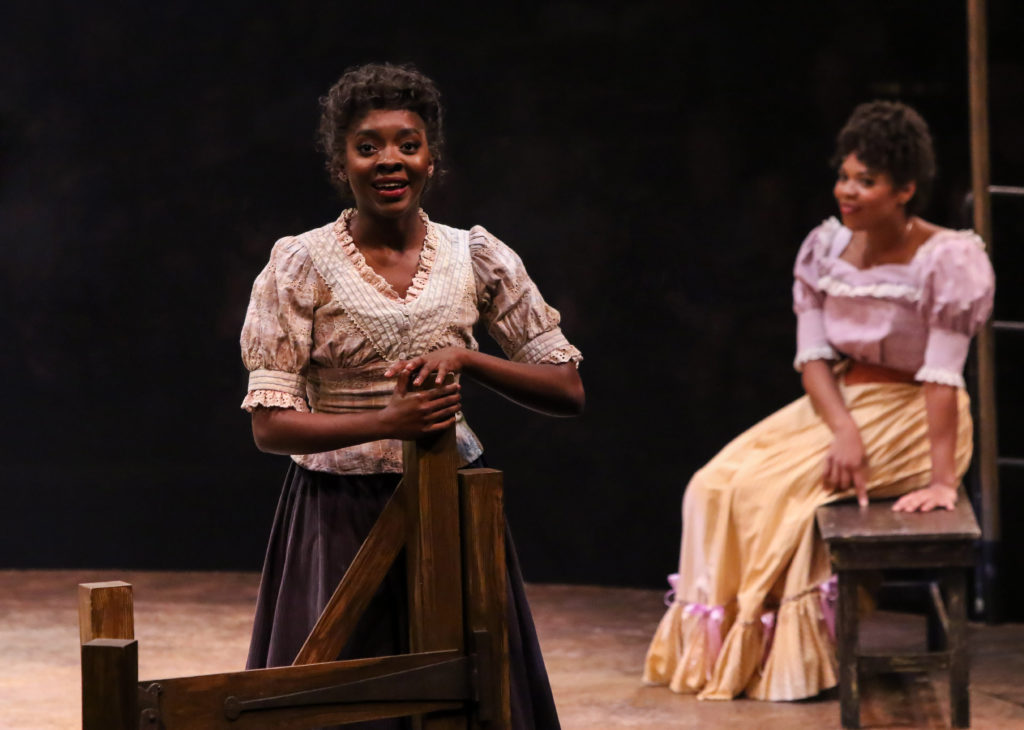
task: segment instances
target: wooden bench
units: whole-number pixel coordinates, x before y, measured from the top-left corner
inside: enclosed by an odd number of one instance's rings
[[[892,512],[892,500],[874,501],[864,510],[855,502],[840,502],[819,507],[816,515],[819,531],[829,547],[833,568],[838,578],[839,600],[836,633],[838,647],[841,721],[844,728],[860,727],[859,679],[862,674],[888,672],[912,672],[943,668],[949,670],[951,721],[952,727],[969,727],[969,673],[966,640],[966,570],[974,564],[976,542],[980,536],[980,531],[968,498],[962,488],[956,508],[925,513]],[[858,586],[866,571],[877,571],[881,569],[934,569],[937,581],[930,584],[932,606],[928,621],[928,651],[912,653],[860,652],[858,640]]]

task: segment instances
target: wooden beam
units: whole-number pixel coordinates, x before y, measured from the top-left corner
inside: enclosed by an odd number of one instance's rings
[[[390,499],[362,545],[295,659],[294,664],[299,665],[336,660],[386,575],[405,543],[407,526],[405,499],[402,481]]]
[[[463,703],[454,701],[431,701],[413,697],[405,701],[348,702],[344,704],[311,704],[292,707],[283,706],[242,713],[231,719],[231,708],[247,700],[291,695],[389,675],[459,659],[462,655],[457,651],[449,651],[362,659],[179,678],[161,679],[143,683],[143,688],[155,687],[149,708],[156,712],[161,730],[265,730],[269,728],[299,729],[432,712],[459,709]]]
[[[78,593],[80,640],[83,645],[94,639],[134,639],[133,597],[131,584],[121,581],[110,581],[79,584]]]

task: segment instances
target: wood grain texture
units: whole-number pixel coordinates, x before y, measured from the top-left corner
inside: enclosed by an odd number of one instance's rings
[[[436,438],[404,443],[405,473],[409,535],[406,548],[409,588],[410,652],[463,648],[462,603],[462,576],[457,474],[458,468],[454,428],[450,428]]]
[[[451,427],[435,437],[404,442],[403,449],[405,490],[409,528],[406,549],[409,608],[409,645],[411,653],[452,649],[464,652],[461,546],[457,473],[458,459],[455,443],[455,428]],[[425,730],[455,730],[467,727],[467,713],[463,710],[457,713],[413,718],[413,727]]]
[[[92,582],[78,585],[79,624],[80,640],[83,645],[95,639],[134,639],[133,598],[132,585],[123,581]]]
[[[373,702],[344,705],[314,705],[302,707],[268,709],[244,714],[230,721],[225,714],[225,704],[230,696],[240,700],[278,696],[368,679],[458,658],[460,652],[448,651],[363,659],[190,677],[153,680],[142,686],[159,685],[159,711],[164,730],[262,730],[269,728],[294,729],[319,727],[323,725],[455,709],[462,703],[421,701],[395,702]]]
[[[882,541],[888,543],[907,541],[927,541],[937,538],[974,540],[980,537],[981,533],[969,500],[961,489],[957,504],[953,510],[940,509],[925,513],[894,512],[891,508],[893,500],[874,501],[864,510],[854,502],[839,502],[819,507],[816,514],[817,521],[822,537],[829,543]]]
[[[485,632],[486,647],[475,647],[480,651],[485,651],[489,661],[489,672],[479,677],[480,705],[475,719],[487,729],[504,730],[511,727],[507,611],[508,592],[506,587],[505,528],[502,472],[491,469],[466,469],[459,472],[460,486],[465,586],[466,633]]]
[[[976,555],[976,543],[972,540],[938,540],[933,541],[903,542],[888,543],[878,540],[866,543],[834,542],[829,545],[832,565],[836,571],[926,568],[942,568],[954,565],[966,567],[973,566]]]
[[[947,589],[946,609],[949,617],[949,634],[947,638],[950,658],[949,674],[951,723],[953,727],[962,728],[970,726],[969,681],[969,662],[967,641],[966,608],[967,591],[965,570],[952,568],[946,571],[944,583]]]
[[[133,639],[111,639],[102,638],[90,640],[81,646],[82,684],[82,730],[137,730],[139,726],[137,703],[138,671],[138,643]]]
[[[860,682],[858,658],[859,623],[857,591],[858,580],[855,573],[840,573],[838,584],[839,595],[837,631],[840,695],[840,707],[841,723],[844,728],[860,728]]]

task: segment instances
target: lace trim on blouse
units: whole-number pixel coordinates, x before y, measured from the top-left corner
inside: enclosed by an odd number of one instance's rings
[[[886,283],[882,283],[862,285],[852,285],[827,275],[818,279],[818,287],[828,295],[840,297],[864,297],[890,299],[900,299],[910,302],[920,302],[922,295],[920,288],[909,285]]]
[[[540,335],[528,342],[518,351],[509,358],[516,362],[537,363],[559,363],[582,359],[581,355],[577,349],[568,343],[561,330],[556,328]]]
[[[250,391],[244,399],[241,407],[250,413],[258,406],[290,409],[305,413],[310,411],[304,398],[276,390],[259,389]]]
[[[793,366],[798,372],[802,371],[803,366],[809,362],[817,360],[839,360],[839,355],[831,346],[825,345],[807,349],[799,352],[794,360]]]
[[[350,225],[356,210],[351,208],[343,211],[333,226],[333,232],[341,248],[362,278],[382,294],[394,300],[408,302],[416,298],[426,285],[437,254],[437,233],[425,212],[420,209],[419,216],[424,225],[426,233],[422,246],[416,272],[404,298],[400,296],[386,279],[375,271],[366,261],[365,257],[356,244],[351,233]]]
[[[575,347],[571,345],[567,345],[551,351],[544,357],[543,362],[546,364],[563,364],[569,362],[573,362],[578,369],[583,358],[581,352]]]
[[[959,373],[935,367],[925,366],[918,370],[914,377],[916,381],[936,383],[964,389],[966,386],[963,376]]]
[[[451,321],[464,293],[469,290],[472,274],[472,264],[465,232],[432,223],[421,210],[421,217],[427,227],[427,233],[420,256],[420,266],[404,299],[399,297],[390,284],[370,267],[352,239],[348,223],[355,211],[350,209],[343,212],[335,224],[304,234],[306,246],[316,268],[327,284],[333,299],[383,360],[408,359],[426,351],[446,321]]]

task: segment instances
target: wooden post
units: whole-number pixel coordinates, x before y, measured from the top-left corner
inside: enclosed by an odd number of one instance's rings
[[[119,581],[79,585],[79,618],[81,645],[82,687],[82,730],[138,730],[138,648],[134,636],[132,588],[130,584]]]
[[[961,567],[954,567],[946,570],[947,608],[949,619],[949,629],[948,646],[950,654],[949,683],[950,694],[951,726],[957,728],[967,728],[970,724],[969,695],[969,661],[967,640],[966,605],[966,582],[965,569]]]
[[[457,474],[458,458],[455,440],[455,428],[451,427],[435,437],[421,439],[417,442],[403,442],[404,484],[408,501],[406,512],[409,530],[406,547],[409,611],[409,648],[412,653],[453,649],[464,650],[462,603],[462,576]],[[460,730],[466,727],[466,712],[455,715],[435,715],[416,719],[413,723],[427,730]]]
[[[487,678],[480,677],[479,702],[474,727],[484,727],[490,730],[506,730],[511,728],[509,670],[509,651],[507,627],[507,572],[505,554],[502,472],[491,469],[466,469],[459,472],[461,495],[465,589],[465,611],[467,634],[486,636],[487,647],[476,646],[477,653],[488,657],[490,674]]]
[[[978,333],[976,345],[978,376],[978,466],[981,490],[980,501],[980,519],[984,549],[982,560],[987,564],[982,566],[982,588],[985,616],[991,623],[999,619],[995,590],[997,563],[999,555],[998,545],[1001,539],[995,371],[995,348],[993,327],[989,320]],[[971,158],[974,228],[987,244],[991,257],[993,248],[991,213],[987,46],[987,15],[986,0],[967,0],[968,39],[968,60]]]
[[[838,610],[837,632],[840,679],[840,703],[841,723],[843,728],[860,728],[860,707],[858,642],[859,622],[857,592],[858,576],[855,570],[840,570],[838,574],[839,603]]]
[[[136,639],[94,639],[81,646],[82,675],[82,730],[137,730],[139,722],[138,711],[138,648]]]

